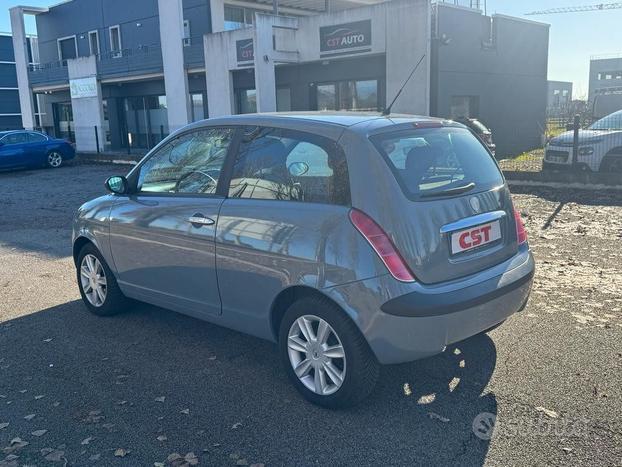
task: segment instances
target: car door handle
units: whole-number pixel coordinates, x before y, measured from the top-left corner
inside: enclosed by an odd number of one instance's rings
[[[213,225],[215,224],[215,220],[205,216],[199,213],[198,213],[188,218],[188,222],[190,222],[193,226],[198,228],[199,227],[206,225]]]

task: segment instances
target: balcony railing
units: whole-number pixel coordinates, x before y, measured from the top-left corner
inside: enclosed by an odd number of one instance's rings
[[[150,45],[142,45],[136,48],[104,53],[97,56],[97,64],[98,74],[100,78],[104,78],[118,76],[127,76],[162,72],[163,66],[161,48],[160,44],[152,44]]]
[[[31,64],[28,68],[29,80],[32,86],[41,85],[50,85],[68,82],[68,70],[66,61],[57,61],[44,64]]]
[[[161,73],[163,69],[162,53],[160,44],[151,44],[96,55],[98,79],[141,75],[155,73]],[[69,80],[67,60],[29,66],[29,79],[32,86],[42,86],[60,84],[67,84]],[[202,38],[197,38],[184,48],[185,63],[188,68],[204,65]]]

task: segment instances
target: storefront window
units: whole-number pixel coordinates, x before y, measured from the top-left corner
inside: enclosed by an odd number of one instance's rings
[[[284,112],[291,111],[291,92],[290,88],[277,88],[276,93],[276,104],[278,112]]]
[[[317,97],[317,110],[337,110],[336,99],[336,84],[324,84],[322,85],[318,85],[316,89]]]
[[[342,81],[334,83],[322,84],[316,86],[317,110],[378,110],[378,80],[365,80],[355,81],[351,81]]]
[[[149,149],[153,147],[168,134],[168,129],[166,96],[146,96],[144,97],[132,97],[124,99],[124,113],[127,138],[126,144],[133,148],[144,148]]]
[[[254,13],[260,11],[249,8],[227,5],[225,5],[224,12],[224,26],[225,30],[231,30],[243,28],[253,24],[254,20]]]
[[[204,98],[202,93],[197,93],[195,94],[191,94],[192,116],[192,121],[195,122],[206,118],[204,108]]]
[[[238,90],[238,114],[257,113],[256,93],[256,89],[247,89],[243,90]]]

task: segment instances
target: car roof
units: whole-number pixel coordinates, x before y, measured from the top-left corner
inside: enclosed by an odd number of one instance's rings
[[[211,118],[203,120],[185,128],[198,128],[206,126],[249,125],[273,126],[297,130],[315,132],[336,138],[340,136],[346,128],[357,132],[366,133],[386,127],[407,123],[420,122],[441,122],[447,120],[433,117],[402,114],[392,114],[385,116],[378,112],[326,111],[317,111],[315,112],[284,112],[235,115]]]
[[[312,121],[347,127],[374,120],[386,121],[387,125],[394,123],[408,121],[438,121],[443,120],[432,117],[401,114],[392,114],[385,116],[378,112],[361,112],[343,111],[339,112],[329,111],[318,111],[314,112],[285,112],[263,113],[234,115],[218,118],[218,120],[234,122],[239,124],[242,121],[256,121],[265,124],[270,121],[281,122],[284,120],[297,121],[302,123]]]

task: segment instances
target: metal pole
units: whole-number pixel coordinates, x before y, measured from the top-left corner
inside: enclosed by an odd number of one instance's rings
[[[573,146],[573,150],[572,165],[575,169],[578,161],[579,141],[580,117],[577,113],[574,118],[574,125]]]
[[[100,153],[99,138],[98,133],[98,129],[96,125],[94,126],[96,145],[96,150],[98,154]]]
[[[273,13],[274,15],[278,15],[279,11],[279,0],[273,0]]]

